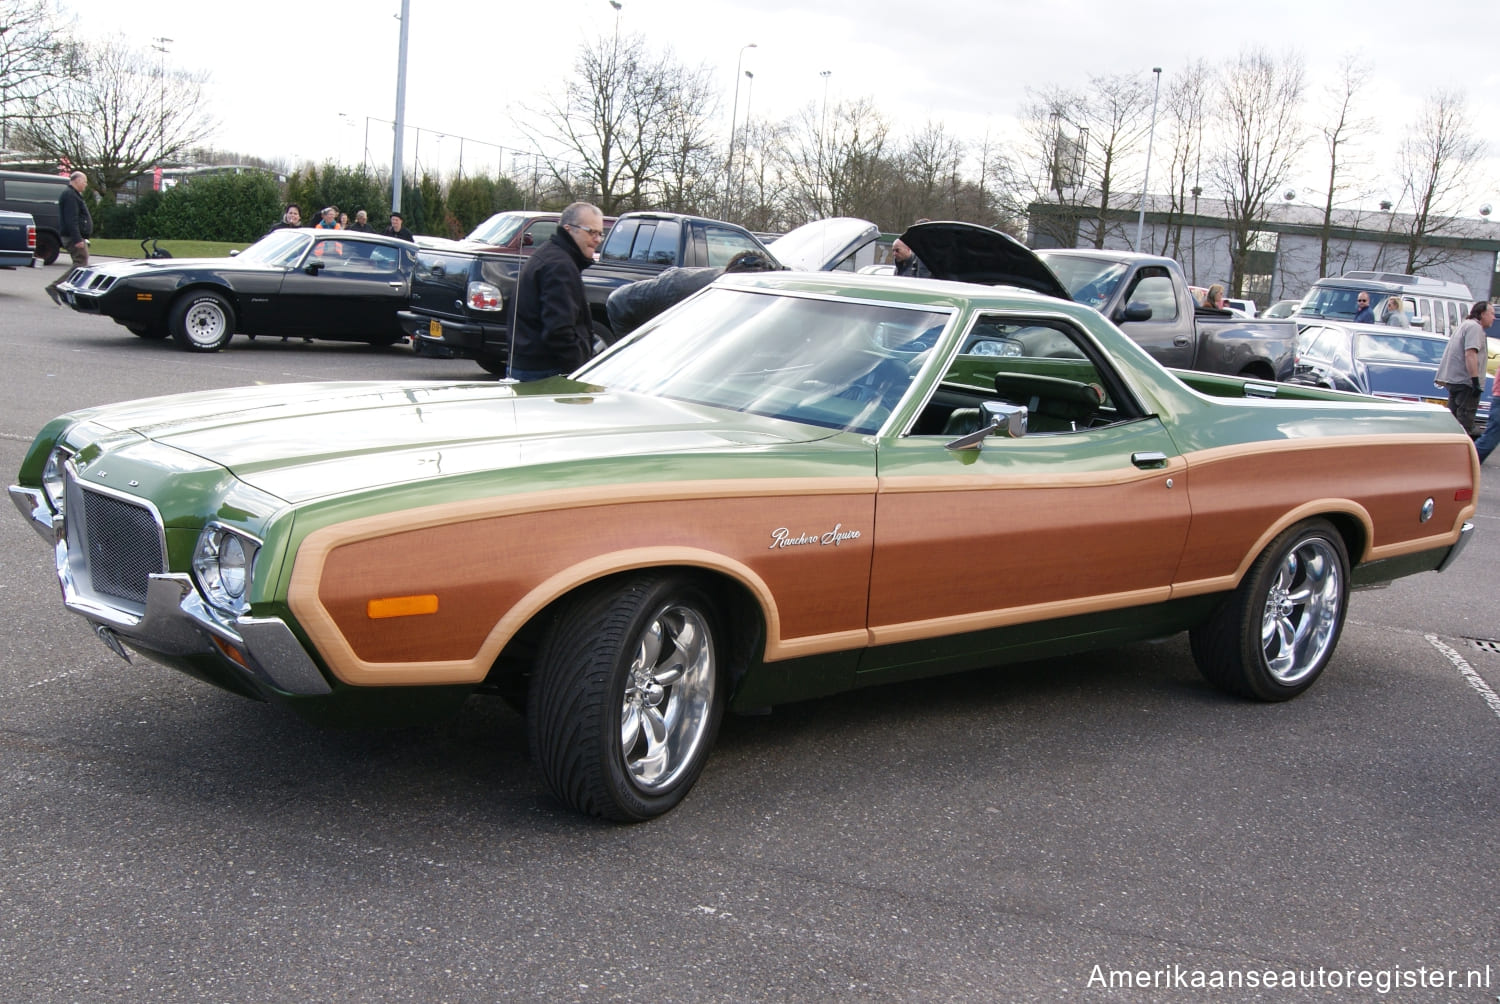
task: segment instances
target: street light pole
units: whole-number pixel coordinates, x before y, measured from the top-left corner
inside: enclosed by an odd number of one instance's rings
[[[746,128],[748,133],[751,121],[750,111],[753,97],[753,83],[754,75],[752,71],[745,70],[743,75],[751,81],[747,89],[746,112]],[[740,195],[742,200],[745,186],[745,173],[748,163],[748,157],[743,148],[745,144],[741,144],[741,153]]]
[[[1145,207],[1149,181],[1149,175],[1159,94],[1160,83],[1162,68],[1156,66],[1152,71],[1155,75],[1155,90],[1150,127],[1148,135],[1148,151],[1143,179],[1135,251],[1142,251],[1143,242]]]
[[[402,206],[402,189],[403,179],[402,150],[404,134],[404,117],[410,0],[402,0],[401,4],[398,55],[398,69],[392,174],[392,199],[391,212],[400,214]]]
[[[1196,264],[1197,233],[1198,215],[1198,200],[1203,191],[1200,186],[1194,185],[1191,190],[1193,201],[1192,242],[1191,253],[1191,285],[1197,285]]]
[[[732,109],[731,128],[725,172],[724,195],[722,215],[727,218],[729,211],[729,205],[732,182],[732,169],[737,121],[739,83],[741,76],[743,55],[747,49],[757,47],[757,43],[749,43],[741,47],[737,60],[735,77],[736,83]]]
[[[169,45],[175,40],[164,37],[154,37],[153,42],[153,48],[160,54],[158,78],[159,94],[158,171],[165,160],[164,120],[165,116],[165,72],[164,63]],[[160,189],[160,177],[157,181]]]

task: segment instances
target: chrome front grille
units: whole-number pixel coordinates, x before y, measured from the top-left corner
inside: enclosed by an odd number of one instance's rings
[[[153,509],[132,497],[79,482],[70,472],[66,489],[66,529],[70,569],[76,585],[85,593],[122,602],[133,609],[144,609],[150,573],[166,572],[164,531],[159,517]]]

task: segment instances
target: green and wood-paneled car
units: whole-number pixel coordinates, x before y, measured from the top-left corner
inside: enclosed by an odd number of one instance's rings
[[[778,273],[727,277],[651,322],[573,375],[537,383],[339,383],[268,386],[158,398],[79,411],[50,422],[35,439],[10,495],[53,550],[66,604],[122,656],[133,650],[247,697],[282,700],[307,714],[348,720],[453,707],[477,688],[524,707],[536,761],[556,796],[583,811],[622,821],[653,818],[679,802],[700,774],[724,709],[752,709],[858,687],[1188,632],[1199,669],[1220,688],[1261,700],[1286,700],[1310,686],[1334,653],[1353,587],[1446,566],[1467,541],[1480,471],[1472,443],[1446,411],[1328,391],[1165,370],[1093,309],[1024,290],[864,275]]]

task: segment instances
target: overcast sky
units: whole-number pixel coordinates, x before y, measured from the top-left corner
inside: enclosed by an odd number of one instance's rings
[[[420,126],[422,163],[452,173],[463,137],[465,165],[528,144],[515,122],[524,109],[543,107],[569,73],[580,44],[616,30],[644,35],[651,47],[670,48],[681,63],[707,66],[722,86],[722,132],[727,135],[738,59],[755,77],[741,80],[738,117],[786,119],[811,103],[831,102],[870,97],[903,135],[933,120],[964,139],[1010,136],[1028,85],[1082,86],[1090,74],[1138,73],[1145,79],[1160,65],[1164,92],[1174,71],[1199,58],[1232,57],[1248,45],[1301,54],[1307,65],[1309,110],[1317,104],[1344,54],[1357,50],[1376,67],[1362,109],[1377,122],[1365,154],[1375,163],[1393,160],[1403,130],[1413,124],[1427,95],[1442,88],[1466,91],[1472,120],[1489,141],[1491,155],[1466,215],[1476,215],[1481,202],[1500,206],[1500,19],[1494,0],[1432,0],[1418,4],[1388,0],[1263,0],[1253,5],[1104,0],[845,0],[621,0],[619,13],[605,0],[411,0],[406,106],[408,168]],[[117,34],[145,49],[164,36],[168,67],[210,73],[207,102],[218,125],[214,146],[288,160],[361,162],[368,130],[371,160],[390,164],[401,0],[262,0],[227,4],[208,0],[55,0],[86,35]],[[1292,183],[1305,191],[1318,186],[1318,170],[1311,162]]]

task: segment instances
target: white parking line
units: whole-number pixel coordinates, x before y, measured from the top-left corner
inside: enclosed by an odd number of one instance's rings
[[[1457,651],[1439,640],[1436,636],[1429,634],[1424,636],[1428,641],[1456,667],[1465,679],[1478,693],[1495,714],[1500,718],[1500,697]]]

